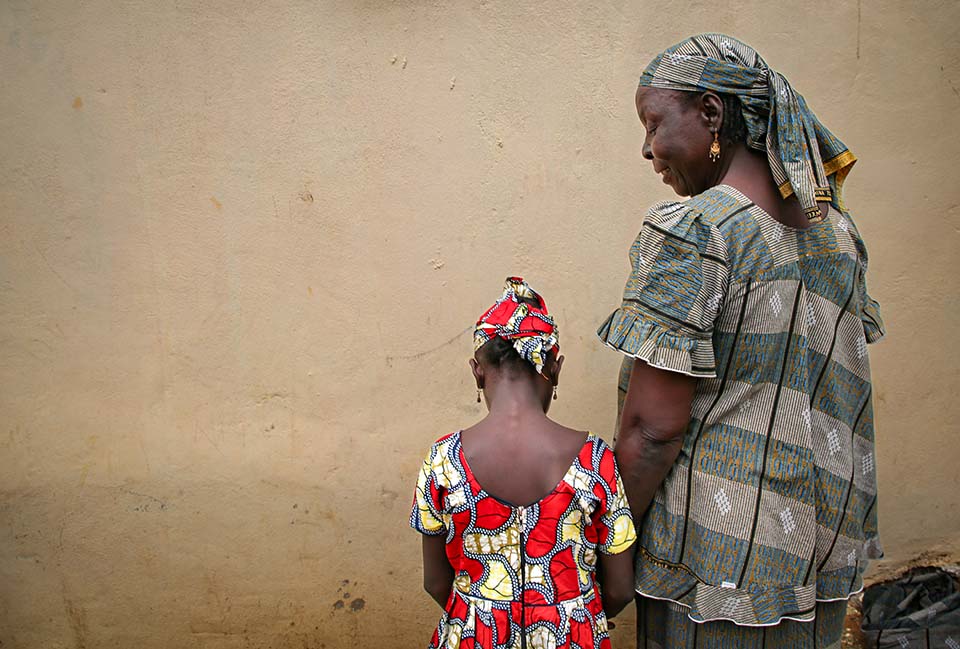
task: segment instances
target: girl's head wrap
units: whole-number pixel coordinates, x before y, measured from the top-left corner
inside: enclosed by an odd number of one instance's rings
[[[474,346],[476,351],[495,336],[510,341],[521,357],[533,364],[538,373],[543,374],[544,360],[549,352],[555,348],[559,354],[558,331],[553,318],[549,315],[543,299],[520,277],[509,277],[506,281],[503,294],[480,318],[477,322],[474,334]]]
[[[827,129],[807,106],[803,97],[793,89],[785,77],[770,68],[753,48],[732,37],[711,33],[691,37],[669,48],[652,60],[640,78],[639,86],[686,91],[711,91],[734,95],[739,99],[748,131],[747,146],[767,153],[769,166],[784,198],[795,193],[808,218],[814,221],[821,216],[817,200],[829,200],[842,209],[841,187],[844,179],[857,158]]]

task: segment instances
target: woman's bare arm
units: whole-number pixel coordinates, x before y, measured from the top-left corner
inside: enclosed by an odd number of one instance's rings
[[[636,521],[641,520],[654,495],[678,456],[691,415],[691,406],[697,379],[680,373],[653,367],[644,361],[637,359],[634,363],[622,412],[615,452],[630,507]]]

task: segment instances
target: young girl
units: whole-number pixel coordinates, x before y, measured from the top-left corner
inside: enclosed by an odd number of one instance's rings
[[[433,649],[480,648],[611,648],[606,621],[633,599],[633,545],[636,535],[613,453],[604,441],[594,435],[561,426],[546,416],[564,359],[559,354],[556,327],[541,297],[520,278],[508,278],[502,297],[478,320],[474,337],[475,355],[470,363],[480,396],[482,390],[490,413],[476,425],[434,442],[419,474],[410,525],[423,534],[424,588],[445,610],[429,646]]]

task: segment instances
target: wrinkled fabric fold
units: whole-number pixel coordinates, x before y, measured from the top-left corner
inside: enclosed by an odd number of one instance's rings
[[[886,334],[885,328],[880,313],[880,307],[877,301],[868,296],[863,311],[861,318],[864,326],[864,331],[867,343],[870,344],[881,341]]]

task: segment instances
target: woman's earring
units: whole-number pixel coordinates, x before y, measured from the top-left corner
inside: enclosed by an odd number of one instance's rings
[[[718,132],[714,132],[714,139],[710,147],[709,152],[709,157],[713,163],[718,161],[720,157],[721,150],[718,138]]]
[[[553,388],[553,397],[552,395],[553,400],[557,400],[557,387],[556,384]]]
[[[482,389],[478,387],[477,392],[477,403],[481,403],[481,393]]]

